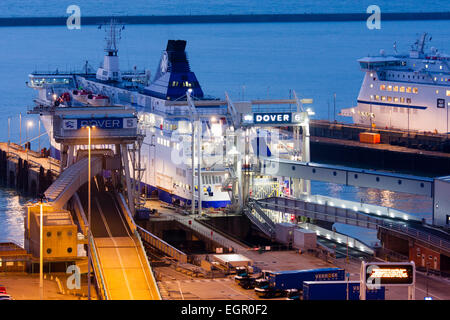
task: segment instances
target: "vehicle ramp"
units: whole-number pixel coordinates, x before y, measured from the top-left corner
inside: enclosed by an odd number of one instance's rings
[[[111,191],[105,191],[101,178],[96,177],[92,183],[91,223],[93,260],[95,275],[104,299],[113,300],[161,300],[160,294],[137,229],[122,195]],[[78,192],[84,212],[87,212],[87,183]]]

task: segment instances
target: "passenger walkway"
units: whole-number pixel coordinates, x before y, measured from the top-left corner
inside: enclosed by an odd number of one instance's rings
[[[48,201],[51,202],[54,208],[62,208],[78,189],[88,181],[88,167],[89,163],[88,158],[83,158],[63,171],[48,189],[44,193]],[[92,177],[100,173],[102,169],[102,157],[93,157],[91,160],[91,175]]]

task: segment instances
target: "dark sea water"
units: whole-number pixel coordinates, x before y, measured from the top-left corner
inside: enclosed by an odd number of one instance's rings
[[[122,69],[132,69],[134,65],[141,69],[150,69],[154,75],[161,53],[168,39],[184,39],[188,41],[187,50],[192,68],[207,94],[222,98],[226,90],[233,99],[268,98],[287,98],[292,88],[299,96],[314,99],[315,118],[328,119],[333,103],[333,93],[336,93],[336,111],[355,105],[363,76],[356,61],[359,57],[378,53],[382,48],[388,53],[393,52],[393,44],[396,40],[398,50],[406,52],[420,33],[429,32],[433,37],[431,45],[450,53],[450,21],[418,21],[382,22],[380,30],[368,30],[365,22],[313,23],[265,23],[166,25],[130,25],[123,31],[119,54]],[[8,118],[11,118],[11,141],[19,142],[19,112],[23,114],[23,124],[32,120],[32,125],[27,131],[23,125],[22,138],[38,136],[37,118],[25,114],[33,103],[34,91],[24,86],[29,73],[36,70],[80,70],[86,60],[95,68],[102,62],[104,33],[95,26],[82,26],[81,30],[68,30],[65,26],[57,27],[0,27],[0,105],[2,112],[0,119],[0,141],[8,141]],[[67,5],[76,4],[81,7],[82,15],[220,14],[229,13],[243,13],[364,12],[371,1],[234,1],[230,0],[209,2],[207,6],[204,1],[151,1],[137,0],[132,2],[118,1],[19,1],[1,0],[0,5],[0,16],[7,17],[29,16],[64,16]],[[425,198],[380,190],[342,186],[326,183],[313,182],[312,191],[316,193],[392,207],[431,219],[431,201]],[[18,243],[23,241],[23,215],[21,205],[26,201],[14,192],[0,189],[0,239],[15,239]],[[450,1],[376,1],[384,12],[419,11],[450,11]],[[37,148],[37,141],[32,141],[32,148]],[[42,138],[42,147],[47,142]],[[337,117],[341,121],[349,120]]]

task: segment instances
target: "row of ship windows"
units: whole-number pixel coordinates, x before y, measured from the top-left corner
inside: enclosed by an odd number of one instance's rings
[[[181,147],[180,144],[172,143],[171,142],[169,139],[166,139],[158,137],[157,139],[157,143],[167,147],[172,147],[173,149],[180,150]]]
[[[402,107],[380,107],[380,112],[383,113],[388,113],[391,111],[395,113],[399,112],[400,113],[408,113],[408,110],[410,110],[410,113],[414,114],[418,114],[418,110],[416,109],[410,109],[412,110]]]
[[[186,81],[181,81],[183,82],[176,81],[172,81],[171,86],[174,87],[185,87],[189,88],[196,87],[196,82],[191,82],[193,83]]]
[[[410,98],[400,97],[382,96],[376,95],[371,95],[370,98],[376,101],[381,101],[396,102],[405,103],[405,102],[409,104],[411,103],[411,99]]]
[[[385,91],[404,92],[408,93],[412,93],[417,94],[418,92],[418,88],[416,87],[410,87],[398,86],[386,85],[382,84],[384,85],[380,85],[380,90]]]
[[[203,175],[202,178],[202,184],[218,184],[222,183],[222,176],[216,175]]]
[[[425,76],[414,76],[413,74],[412,79],[420,79],[425,80]],[[450,78],[445,78],[441,77],[440,80],[442,82],[446,81],[450,81]],[[388,74],[388,76],[395,78],[395,74]],[[438,77],[434,77],[433,79],[435,82],[438,81]],[[397,74],[397,78],[400,78],[400,74]],[[411,77],[412,76],[408,75],[408,79],[411,79]],[[406,74],[403,74],[403,78],[406,78],[405,75]]]
[[[204,185],[221,184],[223,180],[222,181],[222,176],[216,175],[203,175],[202,178],[202,184]],[[174,185],[185,189],[188,190],[190,190],[190,186],[191,185],[180,182],[175,182]],[[204,189],[205,193],[207,190],[207,189],[205,186]],[[197,191],[197,187],[196,185],[196,189]]]

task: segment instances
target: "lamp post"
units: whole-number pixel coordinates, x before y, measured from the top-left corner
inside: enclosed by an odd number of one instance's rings
[[[21,148],[22,134],[22,116],[20,112],[19,117],[19,145]]]
[[[26,129],[26,148],[27,162],[28,160],[28,150],[29,152],[28,143],[28,129],[32,127],[33,125],[33,123],[30,119],[28,122],[27,120]]]
[[[41,199],[40,204],[40,299],[43,300],[43,199]]]
[[[91,300],[91,275],[90,277],[91,269],[91,263],[90,265],[91,257],[91,250],[90,246],[91,236],[91,130],[96,127],[94,126],[86,126],[84,127],[88,129],[88,228],[87,232],[88,242],[88,249],[87,253],[88,261],[88,300]]]
[[[41,137],[41,121],[39,118],[38,123],[38,152],[41,152],[40,135]]]

